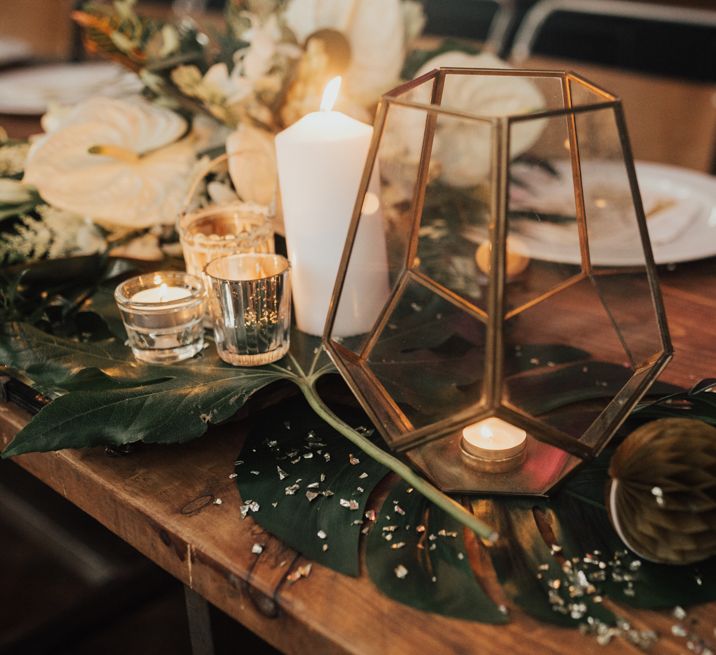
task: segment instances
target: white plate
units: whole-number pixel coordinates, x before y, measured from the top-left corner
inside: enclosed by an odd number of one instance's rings
[[[117,96],[137,91],[142,87],[137,77],[116,64],[104,62],[83,62],[79,63],[46,65],[20,68],[0,73],[0,113],[28,115],[41,115],[47,110],[50,103],[75,104],[93,95]]]
[[[672,208],[657,212],[646,222],[650,231],[655,262],[660,265],[702,259],[716,255],[716,177],[691,170],[667,165],[638,161],[636,168],[641,193],[648,213],[647,198],[666,198],[675,201]],[[526,220],[521,222],[523,230],[516,224],[513,234],[518,235],[512,249],[536,259],[567,264],[580,264],[580,254],[574,237],[569,238],[568,231],[575,227]],[[620,244],[619,235],[612,235],[608,244],[604,242],[593,254],[592,263],[598,266],[643,266],[644,260],[638,247],[625,241]],[[611,173],[605,161],[600,175],[607,185]],[[623,167],[618,172],[623,175]]]
[[[2,36],[0,39],[0,65],[5,65],[23,60],[31,56],[32,50],[29,43],[21,39],[7,36]]]

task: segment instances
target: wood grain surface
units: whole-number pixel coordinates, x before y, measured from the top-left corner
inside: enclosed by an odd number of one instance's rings
[[[264,531],[249,517],[242,521],[239,512],[241,500],[230,473],[249,424],[248,419],[213,429],[207,437],[183,446],[144,447],[128,457],[108,457],[102,449],[23,455],[17,462],[183,582],[282,651],[289,653],[482,653],[614,653],[638,651],[621,639],[604,648],[577,631],[540,624],[514,609],[512,624],[496,627],[430,615],[402,606],[379,593],[363,571],[359,578],[349,578],[315,564],[309,577],[290,584],[286,575],[305,560]],[[684,385],[716,374],[716,342],[713,325],[716,318],[716,258],[662,272],[662,285],[677,355],[662,379]],[[652,652],[658,654],[686,652],[686,642],[670,635],[672,620],[668,612],[647,612],[618,608],[637,626],[653,628],[663,635]],[[0,405],[0,442],[5,445],[30,417],[21,410],[7,403]],[[699,619],[703,634],[712,640],[716,616],[716,603],[690,610],[690,616]],[[251,554],[251,546],[257,542],[266,546],[260,555]]]

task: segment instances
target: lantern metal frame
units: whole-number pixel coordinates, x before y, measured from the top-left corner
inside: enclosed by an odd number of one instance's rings
[[[498,474],[477,474],[466,465],[448,482],[428,469],[420,449],[437,440],[456,435],[464,426],[489,417],[498,417],[527,431],[536,441],[567,453],[560,479],[582,461],[600,453],[674,355],[672,347],[621,103],[618,97],[571,71],[512,69],[471,69],[447,67],[433,70],[386,93],[378,106],[372,139],[330,304],[322,343],[347,384],[391,448],[404,454],[439,485],[449,491],[494,491],[500,493],[546,494],[548,488],[533,488],[518,476],[508,484],[497,482]],[[504,323],[512,316],[580,282],[612,271],[594,271],[590,256],[576,117],[581,113],[604,109],[613,110],[644,255],[644,264],[662,348],[635,369],[633,375],[579,439],[546,424],[500,397],[505,379],[503,367]],[[510,312],[505,311],[507,211],[510,127],[521,121],[560,116],[567,120],[581,259],[580,272]],[[403,291],[410,281],[416,282],[486,324],[485,374],[481,398],[475,406],[416,429],[366,363]],[[415,265],[419,240],[419,230],[428,179],[428,169],[439,115],[485,122],[493,130],[491,161],[497,182],[493,183],[490,201],[489,238],[493,246],[485,311],[426,275]],[[390,106],[413,108],[427,113],[412,209],[412,224],[406,258],[392,293],[358,354],[331,337],[361,217],[364,196],[368,191]],[[446,75],[479,75],[559,78],[566,106],[527,114],[485,117],[440,106]],[[433,79],[430,104],[408,101],[400,96]],[[583,85],[602,101],[576,105],[572,98],[571,83]]]

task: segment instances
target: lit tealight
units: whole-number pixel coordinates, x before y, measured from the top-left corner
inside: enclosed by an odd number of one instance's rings
[[[526,270],[530,262],[529,256],[522,254],[526,249],[522,243],[514,237],[510,236],[507,240],[505,271],[508,278],[516,277]],[[480,270],[489,276],[491,270],[492,246],[489,241],[484,241],[477,249],[475,255],[476,262]]]
[[[131,298],[131,302],[150,303],[160,303],[171,302],[191,297],[191,291],[183,287],[173,286],[169,286],[163,281],[159,286],[141,290],[134,294]]]
[[[375,193],[368,191],[365,196],[362,208],[362,213],[365,215],[372,215],[376,213],[380,207],[380,202],[377,195]]]
[[[526,451],[527,435],[525,431],[497,417],[492,417],[467,426],[463,429],[461,445],[464,454],[482,470],[488,471],[501,472],[507,471],[517,467],[524,461]]]

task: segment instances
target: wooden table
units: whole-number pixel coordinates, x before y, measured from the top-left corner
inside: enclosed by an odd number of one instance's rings
[[[523,652],[550,653],[618,653],[636,649],[621,640],[605,648],[577,631],[540,624],[515,609],[513,623],[498,627],[428,615],[393,602],[374,588],[364,571],[356,580],[314,564],[311,576],[292,584],[285,579],[304,559],[265,532],[250,518],[239,520],[240,497],[229,475],[246,431],[246,422],[213,429],[207,437],[184,446],[147,447],[129,457],[109,458],[99,449],[18,456],[17,463],[67,498],[193,590],[286,653],[490,653]],[[677,356],[663,378],[684,386],[716,373],[716,340],[712,336],[716,315],[716,258],[662,271],[662,283]],[[638,627],[650,626],[663,635],[653,653],[685,652],[685,642],[669,635],[673,621],[668,613],[622,610]],[[0,445],[5,445],[30,417],[11,403],[1,403],[0,408]],[[716,620],[716,602],[693,610],[712,641]],[[260,555],[251,554],[251,546],[258,541],[267,545]],[[214,498],[222,498],[222,505],[212,504]]]
[[[261,529],[251,518],[239,520],[240,497],[229,475],[247,429],[247,422],[214,428],[206,437],[184,446],[148,447],[127,457],[110,458],[100,449],[24,455],[14,460],[185,584],[191,591],[186,598],[194,619],[202,614],[202,597],[286,653],[434,654],[471,653],[617,653],[641,651],[621,640],[605,648],[573,629],[563,629],[539,623],[515,609],[510,625],[496,627],[430,615],[398,604],[380,593],[363,572],[359,578],[351,578],[314,564],[310,577],[291,584],[286,576],[305,560]],[[685,387],[704,377],[716,377],[716,340],[712,334],[716,317],[716,258],[661,271],[663,288],[676,357],[662,378]],[[669,634],[673,621],[668,613],[619,609],[637,627],[652,627],[662,635],[653,654],[686,652],[685,641]],[[0,447],[4,447],[31,417],[12,403],[0,403]],[[689,611],[701,623],[705,635],[713,642],[716,622],[716,602]],[[13,137],[39,131],[35,119],[0,119]],[[200,651],[205,622],[193,621],[196,652]],[[256,541],[266,545],[258,557],[250,551]],[[220,506],[211,501],[222,498]]]

